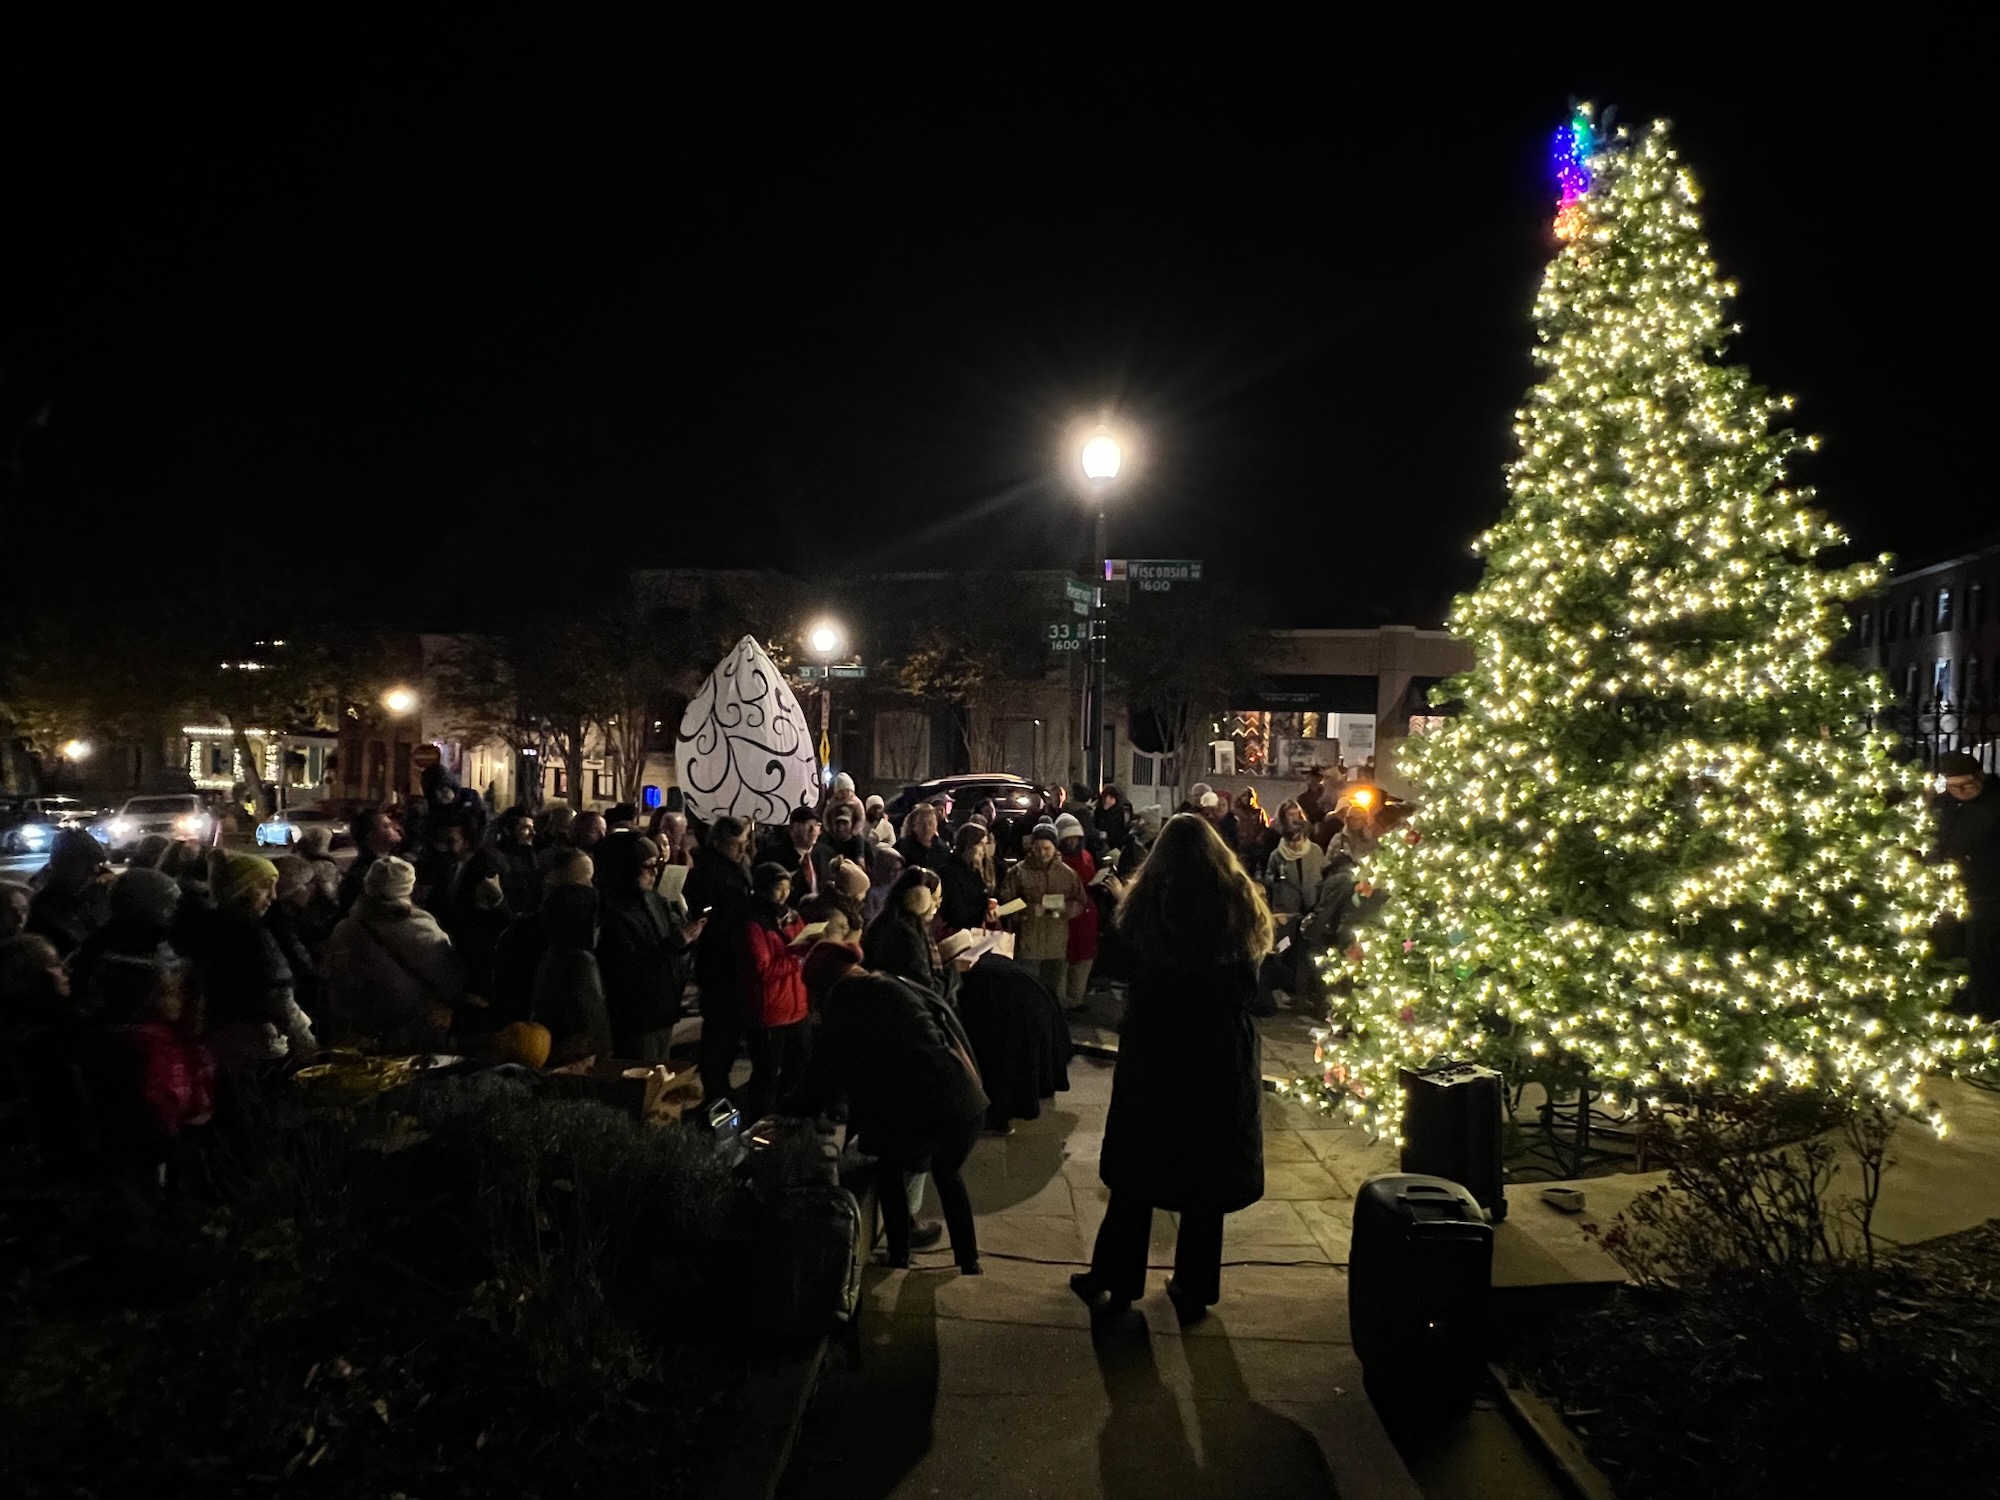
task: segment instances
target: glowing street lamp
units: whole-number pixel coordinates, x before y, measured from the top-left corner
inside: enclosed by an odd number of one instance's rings
[[[822,787],[830,787],[833,774],[830,761],[830,743],[831,663],[835,658],[844,654],[846,643],[845,631],[832,619],[822,619],[809,628],[806,639],[808,648],[821,664],[820,701],[820,726],[818,754]]]
[[[73,762],[89,759],[93,748],[89,742],[78,739],[69,739],[60,748],[60,754],[65,760]]]
[[[381,700],[382,704],[392,715],[401,716],[409,714],[416,708],[418,701],[417,695],[408,687],[399,685],[384,693]]]
[[[1108,571],[1108,527],[1106,501],[1124,465],[1124,446],[1106,427],[1098,426],[1083,441],[1078,457],[1090,501],[1095,507],[1095,546],[1097,606],[1092,610],[1082,723],[1085,782],[1094,797],[1104,784],[1103,752],[1105,703],[1105,625],[1102,598],[1103,580]]]
[[[1081,465],[1086,478],[1094,484],[1104,483],[1116,478],[1122,465],[1123,454],[1120,445],[1108,431],[1099,428],[1085,443],[1080,456]]]
[[[842,634],[837,626],[830,621],[821,621],[813,626],[808,637],[808,644],[813,654],[824,663],[828,663],[839,654],[843,641]]]

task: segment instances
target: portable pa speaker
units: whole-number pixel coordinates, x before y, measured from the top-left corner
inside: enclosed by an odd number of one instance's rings
[[[1465,1409],[1483,1373],[1486,1308],[1491,1279],[1493,1228],[1465,1187],[1438,1177],[1388,1174],[1366,1182],[1356,1198],[1349,1261],[1349,1304],[1353,1349],[1362,1363],[1368,1393],[1383,1410],[1445,1417]]]
[[[1504,1080],[1497,1071],[1469,1063],[1400,1073],[1405,1100],[1401,1166],[1403,1173],[1436,1176],[1465,1186],[1496,1223],[1506,1215],[1502,1159]]]

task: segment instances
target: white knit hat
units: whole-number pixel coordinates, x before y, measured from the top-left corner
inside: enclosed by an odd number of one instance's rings
[[[406,861],[394,856],[385,856],[375,860],[368,868],[364,880],[364,890],[367,895],[395,900],[408,899],[413,893],[415,881],[415,868]]]
[[[1064,812],[1056,820],[1054,825],[1058,839],[1074,837],[1081,838],[1085,835],[1083,826],[1075,816]]]

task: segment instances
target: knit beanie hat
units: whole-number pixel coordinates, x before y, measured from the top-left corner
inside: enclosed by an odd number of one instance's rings
[[[834,792],[842,793],[852,793],[856,790],[854,781],[849,773],[841,772],[836,775],[833,785]]]
[[[154,927],[164,929],[170,925],[181,895],[181,889],[177,881],[154,868],[136,865],[129,868],[114,881],[109,892],[108,901],[113,916],[141,920]]]
[[[273,861],[277,874],[277,898],[282,899],[310,884],[314,878],[314,869],[310,861],[296,854],[285,854]]]
[[[834,861],[831,871],[835,888],[843,895],[858,902],[866,896],[870,888],[869,877],[858,862],[841,858]]]
[[[1045,820],[1036,824],[1031,830],[1029,836],[1029,843],[1045,838],[1053,842],[1059,842],[1061,837],[1055,824]]]
[[[1056,820],[1053,826],[1058,840],[1074,837],[1083,838],[1084,832],[1081,822],[1071,814],[1063,813]]]
[[[212,875],[213,896],[218,906],[228,905],[261,883],[277,884],[279,872],[271,861],[256,855],[234,852],[223,857],[220,871]]]
[[[364,891],[368,896],[396,900],[408,900],[413,893],[415,881],[415,869],[410,863],[395,856],[383,856],[369,865],[364,878]]]

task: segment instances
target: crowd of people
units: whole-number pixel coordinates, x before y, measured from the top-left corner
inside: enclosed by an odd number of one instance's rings
[[[1255,796],[1198,785],[1165,834],[1118,789],[1052,788],[1009,805],[922,801],[892,827],[882,802],[837,777],[822,803],[764,829],[725,815],[703,825],[675,806],[654,811],[490,810],[433,766],[417,799],[357,810],[344,872],[320,827],[276,859],[152,838],[115,874],[86,833],[64,832],[34,885],[0,888],[0,999],[6,1006],[9,1062],[55,1157],[156,1186],[168,1180],[181,1142],[294,1061],[330,1048],[509,1060],[522,1027],[544,1033],[536,1065],[666,1061],[682,1022],[700,1014],[697,1066],[706,1097],[732,1099],[745,1117],[836,1108],[887,1175],[881,1197],[892,1265],[948,1234],[958,1265],[974,1272],[979,1254],[961,1167],[981,1131],[1007,1133],[1068,1083],[1068,1009],[1128,983],[1150,1013],[1182,1007],[1228,1030],[1291,977],[1272,971],[1285,952],[1338,941],[1352,903],[1352,861],[1380,833],[1381,810],[1313,788],[1266,820]],[[1104,1247],[1106,1286],[1125,1286],[1123,1231],[1152,1187],[1134,1176]],[[1187,934],[1208,934],[1219,913],[1226,971],[1189,978]],[[1188,1218],[1190,1295],[1206,1296],[1206,1238],[1216,1219]],[[1195,885],[1145,878],[1164,848],[1179,850]],[[1139,1024],[1137,1053],[1173,1074],[1175,1049]],[[931,1184],[945,1223],[918,1220]],[[1188,890],[1209,888],[1207,916],[1187,910]]]

